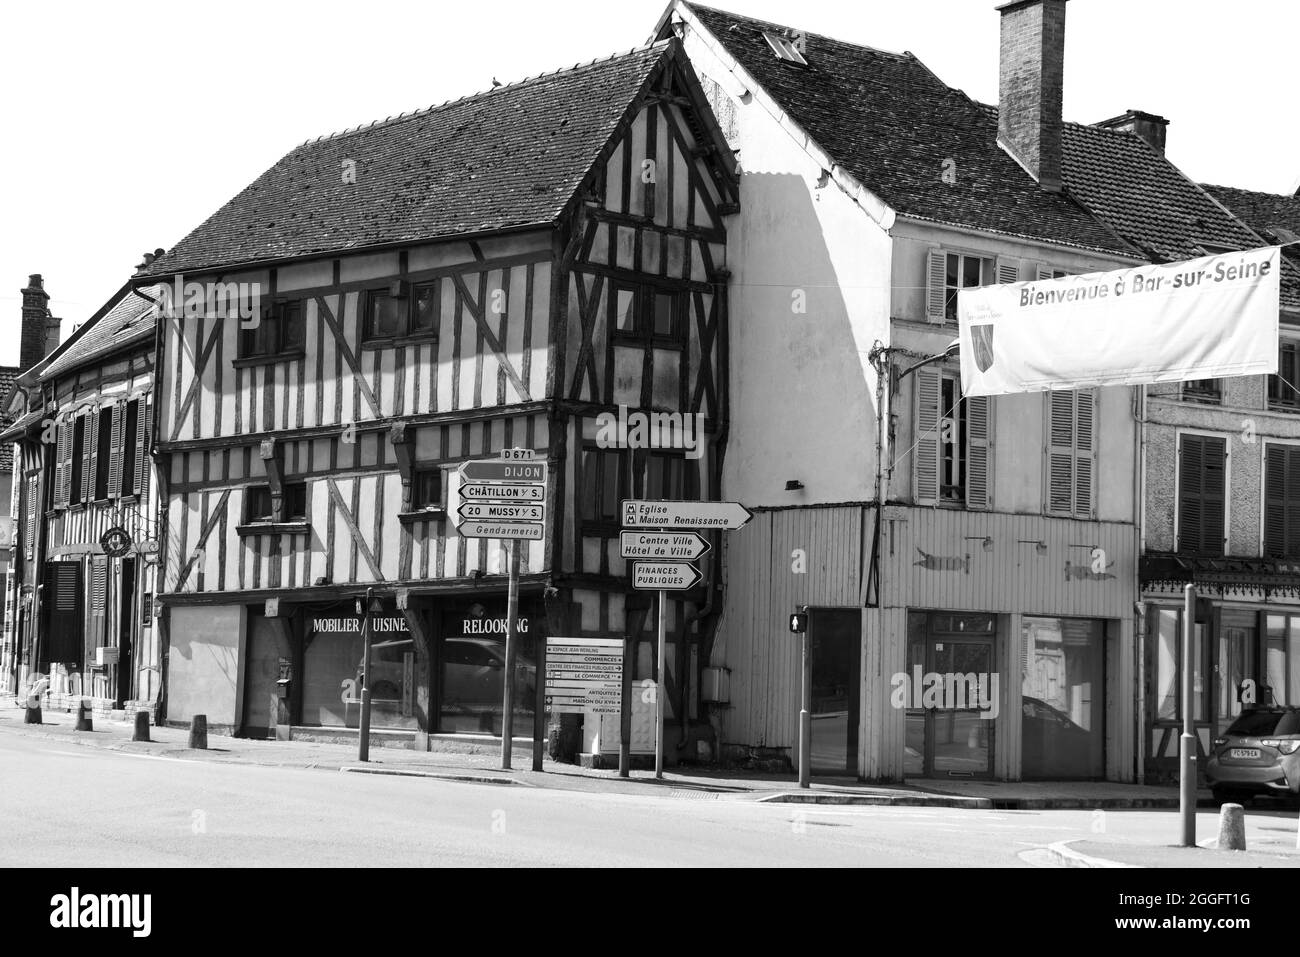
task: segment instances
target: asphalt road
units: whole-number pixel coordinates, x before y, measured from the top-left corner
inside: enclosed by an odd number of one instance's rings
[[[7,840],[0,844],[0,865],[85,866],[463,866],[488,865],[663,866],[1028,866],[1037,858],[1032,849],[1057,841],[1096,836],[1097,819],[1088,811],[980,811],[937,808],[804,806],[759,803],[739,797],[683,790],[643,796],[453,782],[431,779],[229,764],[140,756],[3,733],[0,737],[0,818],[6,821]],[[1169,812],[1107,812],[1104,825],[1112,835],[1174,826]]]

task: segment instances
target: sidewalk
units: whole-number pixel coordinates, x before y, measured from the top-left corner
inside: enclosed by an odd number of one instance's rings
[[[886,805],[1015,810],[1177,808],[1178,790],[1105,782],[1000,782],[952,780],[937,784],[870,785],[843,778],[814,778],[811,789],[798,789],[794,775],[693,767],[668,769],[660,781],[649,771],[633,770],[628,778],[620,778],[616,771],[589,769],[545,758],[542,772],[533,772],[531,749],[516,738],[511,771],[500,769],[500,743],[496,740],[429,752],[372,746],[367,764],[357,761],[357,744],[256,740],[209,734],[208,750],[189,750],[187,728],[150,727],[151,742],[131,742],[132,723],[97,718],[92,732],[74,732],[75,713],[45,710],[41,726],[23,725],[23,710],[10,698],[0,699],[0,730],[59,739],[68,743],[177,759],[370,773],[422,775],[495,784],[637,794],[665,791],[671,796],[719,797],[779,803],[858,805]],[[1208,792],[1202,795],[1202,806],[1210,806]]]

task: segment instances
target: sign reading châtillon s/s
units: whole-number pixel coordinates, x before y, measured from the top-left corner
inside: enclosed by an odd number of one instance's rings
[[[460,468],[459,505],[456,511],[458,533],[465,537],[543,540],[544,533],[547,463],[533,459],[535,451],[527,449],[507,449],[502,451],[500,459],[465,462]]]
[[[545,704],[552,713],[582,713],[588,710],[598,714],[619,714],[621,709],[623,660],[623,641],[619,639],[548,637],[546,647]]]
[[[1118,385],[1132,385],[1272,373],[1277,373],[1281,266],[1278,246],[1164,264],[959,290],[958,307],[962,392],[968,397]]]

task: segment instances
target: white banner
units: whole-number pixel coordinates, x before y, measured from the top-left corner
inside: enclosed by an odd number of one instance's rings
[[[967,397],[1277,373],[1280,282],[1279,248],[1269,247],[1174,263],[961,290],[958,295],[962,389]]]

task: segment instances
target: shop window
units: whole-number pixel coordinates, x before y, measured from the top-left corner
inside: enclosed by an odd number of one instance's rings
[[[1156,657],[1154,672],[1156,685],[1154,706],[1157,720],[1173,722],[1182,720],[1181,696],[1182,692],[1182,612],[1178,609],[1158,609],[1156,613]],[[1196,670],[1193,676],[1193,719],[1198,721],[1208,720],[1206,670],[1206,651],[1204,639],[1204,625],[1194,625],[1193,659]]]
[[[249,329],[241,329],[241,341],[240,356],[244,358],[267,358],[300,354],[305,347],[305,323],[304,304],[302,300],[280,300],[263,305],[260,320],[257,326]]]
[[[1181,553],[1215,556],[1224,555],[1225,535],[1226,472],[1227,462],[1226,439],[1219,437],[1185,434],[1181,436],[1178,478],[1178,549]]]
[[[269,485],[248,487],[245,492],[245,524],[281,522],[299,522],[307,520],[306,482],[286,483],[283,487],[283,499],[279,516],[275,513],[274,498]]]
[[[444,616],[438,652],[439,730],[446,732],[501,734],[506,667],[504,607],[474,605],[465,613],[454,613]],[[536,695],[537,670],[535,652],[537,641],[544,640],[532,626],[536,622],[521,610],[516,635],[518,645],[515,662],[514,733],[527,735],[532,724]]]
[[[1266,629],[1264,674],[1267,695],[1261,693],[1258,697],[1259,702],[1294,706],[1300,703],[1300,616],[1269,614],[1266,618]]]
[[[1102,622],[1094,620],[1024,617],[1022,625],[1022,775],[1026,778],[1101,778],[1104,774],[1102,713],[1104,635]]]
[[[1229,621],[1229,610],[1224,609],[1219,630],[1217,667],[1213,670],[1217,680],[1216,696],[1217,702],[1217,716],[1222,722],[1236,717],[1243,710],[1242,693],[1244,681],[1254,675],[1253,663],[1256,629],[1253,625]],[[1248,613],[1243,618],[1253,618],[1254,614]]]

